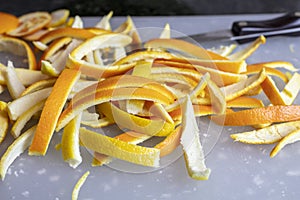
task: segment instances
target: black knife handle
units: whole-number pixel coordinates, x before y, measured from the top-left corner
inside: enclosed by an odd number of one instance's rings
[[[252,38],[250,37],[246,39],[236,39],[237,42],[241,44],[250,42],[254,40],[258,37],[259,34],[263,35],[267,37],[278,36],[300,36],[300,25],[294,25],[292,26],[275,28],[269,31],[257,31],[253,32],[253,31],[246,32],[242,35],[239,36],[247,35],[249,36],[253,34],[257,36]],[[275,31],[276,33],[276,34],[274,33]],[[273,34],[268,34],[271,33]],[[238,35],[237,37],[239,37]]]
[[[233,35],[237,36],[242,35],[253,33],[256,31],[253,31],[253,30],[249,32],[244,29],[251,28],[257,28],[257,32],[260,32],[265,29],[271,30],[274,28],[278,29],[277,28],[288,25],[293,22],[297,21],[300,17],[300,11],[293,11],[295,12],[290,12],[278,17],[271,19],[266,20],[250,21],[239,21],[233,22],[231,30],[233,34]]]

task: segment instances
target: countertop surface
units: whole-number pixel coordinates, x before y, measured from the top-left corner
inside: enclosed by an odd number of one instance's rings
[[[31,157],[24,153],[13,162],[4,181],[0,182],[0,199],[29,199],[60,200],[71,199],[72,190],[79,177],[89,170],[90,175],[81,189],[79,196],[79,200],[97,200],[120,199],[124,200],[141,199],[157,200],[162,199],[184,200],[205,199],[270,199],[274,200],[281,199],[299,199],[300,193],[299,187],[300,179],[300,144],[296,143],[288,146],[274,158],[269,158],[269,153],[275,145],[248,145],[235,142],[229,137],[230,134],[251,128],[219,127],[209,122],[204,118],[199,120],[199,125],[206,155],[206,164],[212,171],[208,181],[195,181],[188,176],[180,149],[172,156],[165,159],[170,159],[164,167],[155,170],[143,168],[133,168],[129,165],[126,172],[125,165],[119,170],[120,163],[115,165],[100,167],[91,167],[92,155],[82,148],[83,162],[77,169],[70,168],[62,159],[61,152],[54,150],[54,146],[60,141],[61,133],[54,134],[48,153],[45,157]],[[244,19],[264,19],[274,15],[262,14],[258,15],[193,16],[169,17],[132,17],[138,29],[152,27],[162,29],[166,22],[170,24],[172,30],[185,34],[193,34],[230,28],[232,21]],[[277,60],[285,60],[293,63],[296,67],[300,66],[299,58],[300,54],[300,37],[277,37],[268,39],[266,44],[261,46],[246,62],[253,63]],[[84,17],[85,26],[93,26],[100,18],[92,17]],[[125,21],[125,17],[113,17],[111,21],[113,28]],[[9,135],[0,147],[0,155],[12,140]],[[296,103],[300,103],[299,96]]]

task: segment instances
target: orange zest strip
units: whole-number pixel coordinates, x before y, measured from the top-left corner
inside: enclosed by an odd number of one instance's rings
[[[192,65],[188,63],[181,63],[168,60],[161,60],[160,63],[161,65],[159,66],[164,66],[180,68],[194,69],[194,70],[199,72],[202,74],[209,73],[212,80],[219,86],[229,85],[235,83],[236,83],[247,78],[247,76],[243,74],[239,74],[222,71],[213,68],[205,67],[204,67],[200,65],[195,65],[197,64]]]
[[[167,59],[156,59],[155,62],[158,63],[166,61],[171,61],[180,63],[184,63],[188,65],[191,65],[191,68],[193,68],[193,65],[198,65],[210,68],[216,69],[227,72],[236,73],[240,73],[246,71],[246,62],[243,60],[234,61],[226,60],[211,60],[197,59],[187,58],[183,58],[173,57],[175,58]]]
[[[157,144],[154,148],[156,148],[160,149],[160,157],[163,157],[171,153],[179,146],[180,142],[181,135],[182,131],[181,130],[181,126],[178,126],[175,130],[168,135],[163,141]]]
[[[268,62],[264,62],[252,64],[248,65],[248,67],[253,68],[251,67],[255,68],[261,66],[268,68],[281,68],[294,72],[298,71],[300,69],[295,68],[293,64],[289,62],[285,61],[272,61]]]
[[[1,144],[3,140],[4,140],[9,128],[9,119],[8,114],[6,110],[7,104],[1,101],[0,102],[0,144]]]
[[[64,37],[70,37],[80,39],[87,39],[92,37],[96,35],[96,34],[91,31],[90,30],[77,28],[65,27],[66,28],[61,28],[55,29],[47,33],[41,37],[39,41],[45,44],[47,44],[55,40],[56,39]]]
[[[26,88],[21,95],[21,96],[25,96],[26,95],[37,91],[45,88],[51,87],[55,84],[56,80],[56,78],[52,78],[48,79],[37,81]]]
[[[108,78],[104,80],[90,86],[80,91],[74,96],[73,101],[78,101],[79,99],[84,97],[90,94],[104,90],[108,90],[118,88],[137,88],[135,87],[143,88],[147,88],[155,90],[161,93],[162,94],[159,95],[164,96],[170,100],[172,102],[175,98],[174,94],[172,93],[167,89],[159,83],[153,80],[146,78],[138,76],[126,75],[127,74],[124,75],[116,76]]]
[[[150,71],[151,69],[151,74],[156,74],[171,73],[184,75],[192,78],[196,81],[198,82],[202,76],[203,75],[196,70],[194,69],[181,68],[175,67],[170,67],[158,64],[154,61],[153,66],[152,64]]]
[[[151,74],[150,77],[152,79],[159,82],[164,83],[177,83],[189,86],[190,88],[194,88],[197,84],[197,81],[192,78],[191,76],[187,75],[180,74],[174,73],[157,73],[155,74]]]
[[[197,104],[197,105],[194,104],[193,106],[195,115],[196,117],[205,116],[213,114],[215,114],[215,112],[213,110],[212,106],[200,105]],[[177,108],[176,109],[171,111],[172,112],[169,112],[170,115],[174,121],[181,121],[182,114],[181,112],[181,108],[179,107]]]
[[[114,76],[123,74],[127,72],[133,68],[136,64],[137,63],[130,63],[119,65],[102,65],[94,64],[87,62],[83,60],[74,59],[74,58],[70,56],[67,60],[66,66],[71,69],[80,70],[82,74],[86,75],[86,76],[98,79],[111,77]]]
[[[263,102],[259,99],[246,96],[241,96],[227,102],[226,107],[229,108],[251,108],[260,107],[264,107],[264,106]]]
[[[45,155],[47,151],[49,144],[57,123],[58,119],[63,108],[67,100],[67,98],[72,89],[73,86],[80,77],[80,72],[74,70],[64,69],[58,78],[50,94],[45,103],[45,105],[42,111],[32,143],[29,149],[29,155]]]
[[[146,100],[160,103],[166,105],[173,103],[173,101],[162,95],[159,91],[147,88],[138,88],[134,87],[132,88],[119,88],[95,91],[87,96],[71,102],[61,115],[58,122],[56,130],[58,131],[62,128],[79,113],[84,110],[92,106],[106,102],[110,101],[129,100],[133,99],[142,100]]]
[[[244,60],[250,56],[253,53],[257,50],[260,45],[265,44],[266,40],[266,38],[262,35],[261,35],[254,41],[247,46],[243,49],[235,53],[228,56],[229,59],[232,60]]]
[[[222,115],[212,116],[211,119],[216,123],[220,125],[231,126],[242,126],[262,124],[268,123],[285,122],[291,121],[300,120],[300,106],[298,105],[292,105],[286,106],[278,105],[276,106],[270,106],[266,107],[249,109],[241,111],[236,112],[232,112]]]
[[[146,135],[131,131],[129,131],[116,136],[117,137],[113,137],[116,139],[133,144],[138,144],[147,140],[148,139],[152,137],[147,135]],[[92,165],[95,166],[102,166],[102,165],[110,163],[112,161],[112,157],[102,154],[98,152],[94,152],[94,159]]]
[[[155,48],[172,49],[186,53],[201,59],[207,59],[212,60],[210,59],[219,60],[226,60],[228,59],[218,54],[214,53],[194,44],[182,40],[174,39],[152,39],[147,42],[144,46],[147,48]]]
[[[174,130],[174,124],[161,119],[149,119],[130,114],[118,108],[114,105],[111,103],[106,102],[108,103],[103,103],[97,106],[98,110],[111,120],[115,121],[115,123],[119,126],[142,134],[154,136],[165,136],[169,135],[172,130]]]
[[[273,105],[285,105],[285,103],[280,93],[280,92],[276,86],[274,81],[273,81],[271,77],[267,76],[265,80],[261,83],[261,86],[264,92],[270,101]]]
[[[32,70],[37,70],[37,64],[35,55],[32,50],[30,46],[24,41],[20,39],[11,37],[1,36],[0,37],[0,42],[5,44],[1,44],[1,51],[6,51],[16,55],[22,56],[26,56],[26,57],[28,60],[28,68]]]
[[[41,60],[47,60],[57,52],[57,51],[70,43],[71,43],[72,39],[71,37],[65,37],[58,39],[52,42],[49,46],[44,52],[40,59]],[[39,64],[41,64],[40,62]]]
[[[262,71],[259,73],[244,80],[238,82],[234,84],[226,86],[222,88],[224,92],[226,100],[227,101],[233,100],[234,99],[240,96],[244,95],[251,90],[255,89],[256,88],[265,80],[266,76],[265,70],[263,68]]]
[[[112,64],[113,65],[120,65],[122,64],[136,62],[140,60],[153,59],[153,60],[156,59],[160,58],[169,59],[174,57],[175,56],[170,53],[166,52],[156,51],[149,50],[147,51],[139,51],[128,55],[124,57],[123,57]]]
[[[264,64],[255,64],[251,65],[248,65],[247,67],[247,71],[242,74],[244,74],[251,75],[249,74],[254,74],[259,72],[264,68],[266,72],[266,74],[276,76],[283,80],[285,82],[289,81],[288,80],[287,76],[282,72],[276,69],[264,66],[266,65]]]

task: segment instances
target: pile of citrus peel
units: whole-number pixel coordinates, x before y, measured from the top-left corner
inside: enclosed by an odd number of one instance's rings
[[[236,141],[252,144],[269,144],[277,143],[270,155],[275,156],[285,145],[300,140],[300,105],[292,105],[297,96],[300,88],[300,76],[292,63],[281,61],[247,64],[246,60],[261,45],[267,40],[262,36],[242,49],[236,50],[234,45],[212,49],[205,49],[190,42],[172,38],[168,23],[159,36],[143,43],[131,17],[113,31],[110,24],[112,12],[105,16],[93,27],[85,27],[80,16],[70,17],[68,10],[57,10],[52,13],[42,12],[29,13],[17,18],[5,13],[0,13],[1,18],[6,16],[10,23],[0,26],[0,50],[25,57],[26,62],[22,68],[14,67],[14,60],[0,65],[0,92],[9,94],[12,99],[8,102],[0,101],[0,137],[2,142],[9,131],[15,139],[3,155],[0,162],[0,174],[3,180],[7,170],[12,162],[28,148],[28,155],[45,156],[53,134],[62,130],[61,142],[54,148],[61,150],[63,159],[74,169],[82,162],[80,147],[84,146],[94,152],[93,166],[100,166],[110,163],[115,158],[145,166],[158,167],[160,158],[173,152],[178,146],[182,146],[188,172],[192,178],[204,180],[208,179],[210,171],[205,165],[196,117],[208,117],[214,122],[222,126],[253,126],[253,131],[233,134],[230,136]],[[117,124],[122,133],[114,137],[106,136],[101,128]],[[151,147],[145,147],[139,144],[153,137],[161,137],[162,141]],[[273,77],[286,85],[280,92]],[[128,52],[129,47],[143,45],[141,49]],[[266,95],[268,101],[264,102],[258,97]],[[42,54],[38,59],[36,52]],[[284,74],[283,70],[290,71]]]

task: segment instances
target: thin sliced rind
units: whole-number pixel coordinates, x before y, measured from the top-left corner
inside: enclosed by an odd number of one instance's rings
[[[79,131],[81,119],[81,114],[77,115],[74,119],[70,121],[64,129],[62,136],[61,146],[62,150],[62,154],[64,161],[68,162],[71,167],[75,168],[82,162],[82,158],[80,153],[79,136]]]
[[[273,148],[270,154],[270,156],[271,158],[277,155],[281,149],[283,149],[286,145],[297,142],[298,141],[300,141],[300,128],[291,132],[280,140],[277,145]]]
[[[300,129],[300,121],[294,121],[292,122],[288,122],[284,123],[276,124],[260,129],[247,132],[246,132],[231,134],[230,137],[236,141],[249,144],[271,144],[279,141],[284,137],[293,131]]]
[[[36,127],[37,126],[34,126],[26,131],[11,144],[1,158],[0,163],[0,175],[2,179],[3,180],[4,180],[6,173],[9,167],[18,156],[22,153],[30,146]]]
[[[180,142],[183,148],[186,165],[189,174],[191,178],[198,180],[208,180],[210,173],[210,169],[206,167],[205,161],[205,157],[202,145],[201,146],[200,138],[199,134],[200,134],[194,113],[191,101],[187,95],[182,106],[183,113],[182,118],[182,133],[181,137]]]
[[[80,77],[80,72],[73,70],[65,69],[58,78],[49,96],[46,101],[43,109],[41,115],[32,143],[29,149],[29,155],[45,155],[47,151],[50,141],[55,130],[58,119],[63,108],[67,100],[68,96],[71,91],[73,86]]]
[[[284,106],[279,105],[275,106],[268,106],[266,107],[249,109],[235,112],[231,112],[223,115],[213,116],[211,118],[214,122],[221,125],[230,126],[241,126],[254,125],[270,123],[283,122],[293,121],[300,120],[300,106],[298,105],[294,105]]]
[[[4,102],[0,101],[0,144],[1,144],[5,137],[8,131],[9,127],[9,119],[6,108],[7,106],[8,105]]]
[[[110,103],[106,102],[101,104],[97,106],[98,110],[111,120],[115,121],[116,124],[121,127],[124,128],[143,134],[155,136],[166,136],[170,134],[170,133],[174,128],[174,124],[172,123],[166,122],[165,120],[161,119],[150,119],[144,118],[130,114],[124,111],[123,111]]]
[[[159,149],[145,147],[139,146],[132,144],[113,138],[88,130],[84,128],[80,128],[80,139],[84,146],[91,150],[107,155],[134,163],[146,166],[157,167],[159,166],[159,158],[160,153]]]
[[[88,170],[87,172],[83,174],[79,180],[78,180],[73,189],[72,194],[72,200],[77,200],[79,195],[79,192],[83,184],[84,184],[90,173]]]

